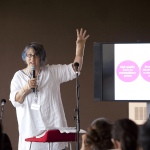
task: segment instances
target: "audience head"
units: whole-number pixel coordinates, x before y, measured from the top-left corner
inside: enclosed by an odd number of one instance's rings
[[[139,136],[140,144],[143,149],[144,150],[150,150],[150,120],[146,120],[148,121],[143,125],[142,125],[140,129]]]
[[[132,121],[128,119],[121,119],[117,121],[116,121],[114,125],[113,124],[112,135],[112,140],[114,144],[114,147],[118,149],[125,150],[137,150],[138,148],[138,126]]]
[[[96,149],[101,150],[105,150],[113,148],[113,144],[111,140],[111,133],[112,125],[113,125],[111,121],[107,119],[103,118],[99,118],[94,121],[93,122],[88,132],[87,131],[87,136],[85,142],[89,145],[94,145]]]

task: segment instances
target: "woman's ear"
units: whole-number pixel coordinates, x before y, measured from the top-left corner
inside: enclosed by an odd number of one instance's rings
[[[116,142],[113,138],[111,140],[114,145],[114,148],[117,149],[119,148],[119,144],[117,140]]]

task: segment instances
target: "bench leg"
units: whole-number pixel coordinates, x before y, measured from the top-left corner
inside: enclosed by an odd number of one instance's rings
[[[28,150],[31,150],[32,141],[31,143],[30,141],[30,149]]]
[[[72,147],[71,142],[69,142],[70,146],[70,150],[72,150]]]
[[[51,150],[53,149],[53,141],[51,144]]]

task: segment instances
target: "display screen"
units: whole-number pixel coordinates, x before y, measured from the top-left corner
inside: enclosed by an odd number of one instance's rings
[[[114,44],[114,56],[115,60],[114,65],[115,66],[114,70],[115,76],[115,100],[150,100],[150,44]]]
[[[102,82],[103,82],[102,86],[103,100],[114,100],[141,101],[146,100],[144,101],[149,101],[150,99],[150,44],[148,43],[136,43],[130,44],[132,43],[128,44],[102,44],[102,61],[103,65],[102,74]]]

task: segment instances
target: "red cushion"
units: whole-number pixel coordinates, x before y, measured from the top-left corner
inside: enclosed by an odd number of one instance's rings
[[[77,141],[76,137],[76,133],[60,133],[60,131],[58,130],[51,130],[47,131],[43,137],[39,138],[34,137],[25,139],[25,141],[40,142],[66,142],[73,141]]]

